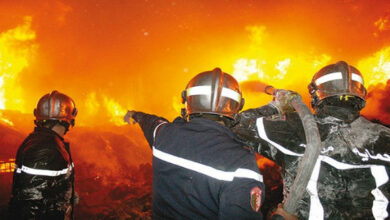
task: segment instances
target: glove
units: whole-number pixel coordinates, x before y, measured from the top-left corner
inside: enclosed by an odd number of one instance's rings
[[[282,204],[278,204],[278,205],[277,209],[273,211],[271,215],[270,220],[298,220],[298,217],[289,213],[283,209],[283,208]]]
[[[301,96],[297,93],[293,91],[287,90],[278,89],[274,94],[273,102],[272,100],[269,104],[273,106],[277,109],[280,114],[283,114],[295,111],[293,106],[291,105],[291,101],[292,99],[297,97],[301,100]]]
[[[127,122],[129,124],[135,124],[136,122],[133,118],[133,116],[135,112],[136,111],[131,110],[130,112],[129,109],[124,117],[124,122]]]

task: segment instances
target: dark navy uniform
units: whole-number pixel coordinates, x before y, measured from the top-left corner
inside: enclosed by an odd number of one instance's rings
[[[72,219],[73,202],[74,192],[74,170],[68,143],[64,142],[63,138],[51,129],[40,127],[36,127],[33,133],[28,136],[18,150],[16,158],[16,168],[14,174],[13,181],[12,196],[9,209],[10,219]]]
[[[212,120],[201,118],[195,118],[188,122],[179,117],[171,123],[163,118],[135,111],[133,117],[140,125],[148,142],[153,150],[153,219],[262,219],[260,207],[264,199],[264,186],[262,177],[258,169],[253,151],[244,147],[236,138],[230,129]]]
[[[389,180],[390,170],[390,129],[378,124],[368,121],[356,112],[341,107],[327,106],[317,111],[315,116],[323,144],[321,153],[313,170],[307,189],[307,193],[299,203],[298,216],[303,219],[389,219],[390,184]],[[302,124],[297,114],[293,113],[278,117],[276,109],[268,105],[257,109],[251,109],[241,113],[241,121],[234,130],[239,136],[244,139],[260,153],[276,162],[283,169],[282,173],[285,186],[285,193],[288,193],[296,175],[298,164],[305,150],[305,136]]]

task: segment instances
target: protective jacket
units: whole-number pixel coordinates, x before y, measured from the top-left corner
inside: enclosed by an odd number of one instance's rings
[[[389,213],[390,185],[389,181],[390,167],[390,129],[379,124],[373,123],[360,116],[358,113],[339,107],[326,106],[315,115],[322,142],[322,150],[313,171],[307,188],[307,192],[303,199],[299,202],[298,213],[299,219],[388,219]],[[305,150],[305,135],[301,121],[296,113],[284,115],[276,115],[277,110],[270,105],[266,105],[257,109],[251,109],[241,113],[241,121],[234,129],[240,138],[244,139],[261,154],[271,159],[281,166],[284,183],[284,195],[288,193],[296,175],[298,164]]]
[[[258,170],[253,151],[241,144],[230,129],[214,121],[202,118],[195,118],[188,122],[181,118],[177,118],[171,124],[163,118],[136,111],[133,117],[140,125],[153,151],[153,219],[262,219],[260,208],[264,198],[264,186],[262,176]]]
[[[36,127],[33,132],[27,137],[19,148],[16,157],[16,167],[13,179],[12,196],[9,209],[10,219],[72,219],[74,190],[74,174],[73,165],[68,143],[64,141],[62,137],[50,129],[46,128]]]

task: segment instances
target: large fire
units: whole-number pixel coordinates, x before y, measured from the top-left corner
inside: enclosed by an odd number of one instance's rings
[[[34,126],[32,113],[37,101],[41,96],[54,90],[66,93],[74,99],[79,112],[75,126],[66,137],[70,142],[76,168],[76,186],[81,198],[76,216],[83,219],[116,218],[150,217],[151,177],[151,152],[139,128],[134,125],[125,125],[122,118],[128,109],[140,110],[166,117],[169,121],[179,115],[182,107],[180,95],[189,79],[199,72],[219,67],[224,71],[233,74],[240,82],[246,102],[244,109],[258,107],[270,101],[271,97],[262,92],[266,85],[298,91],[308,105],[310,98],[306,89],[314,73],[327,64],[343,60],[355,66],[362,72],[368,92],[366,108],[362,111],[363,115],[386,124],[390,124],[390,47],[389,2],[379,0],[375,9],[370,1],[295,2],[235,1],[218,2],[164,1],[127,1],[117,4],[107,1],[38,1],[27,0],[23,6],[11,1],[0,3],[0,143],[0,190],[0,219],[8,198],[12,179],[13,159],[17,148]],[[276,169],[271,162],[258,157],[259,165],[262,169]],[[275,175],[269,175],[272,180],[279,181]]]
[[[36,36],[34,31],[31,28],[32,17],[25,17],[24,23],[17,27],[4,32],[0,34],[0,109],[10,109],[14,110],[25,111],[23,92],[22,88],[18,84],[18,77],[22,70],[27,67],[33,58],[37,48],[37,45],[33,42]]]

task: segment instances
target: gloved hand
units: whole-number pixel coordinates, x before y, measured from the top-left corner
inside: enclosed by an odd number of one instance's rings
[[[279,203],[277,209],[272,212],[270,219],[273,220],[298,220],[298,217],[289,213],[283,209],[283,205]]]
[[[133,116],[135,112],[136,111],[131,110],[131,112],[129,109],[124,117],[124,122],[127,122],[129,124],[135,124],[136,122],[133,118]]]
[[[273,106],[277,109],[280,114],[283,114],[295,111],[292,105],[291,104],[291,100],[296,97],[297,97],[301,100],[301,96],[297,93],[293,91],[287,90],[279,89],[275,91],[273,101],[272,100],[269,104]]]

